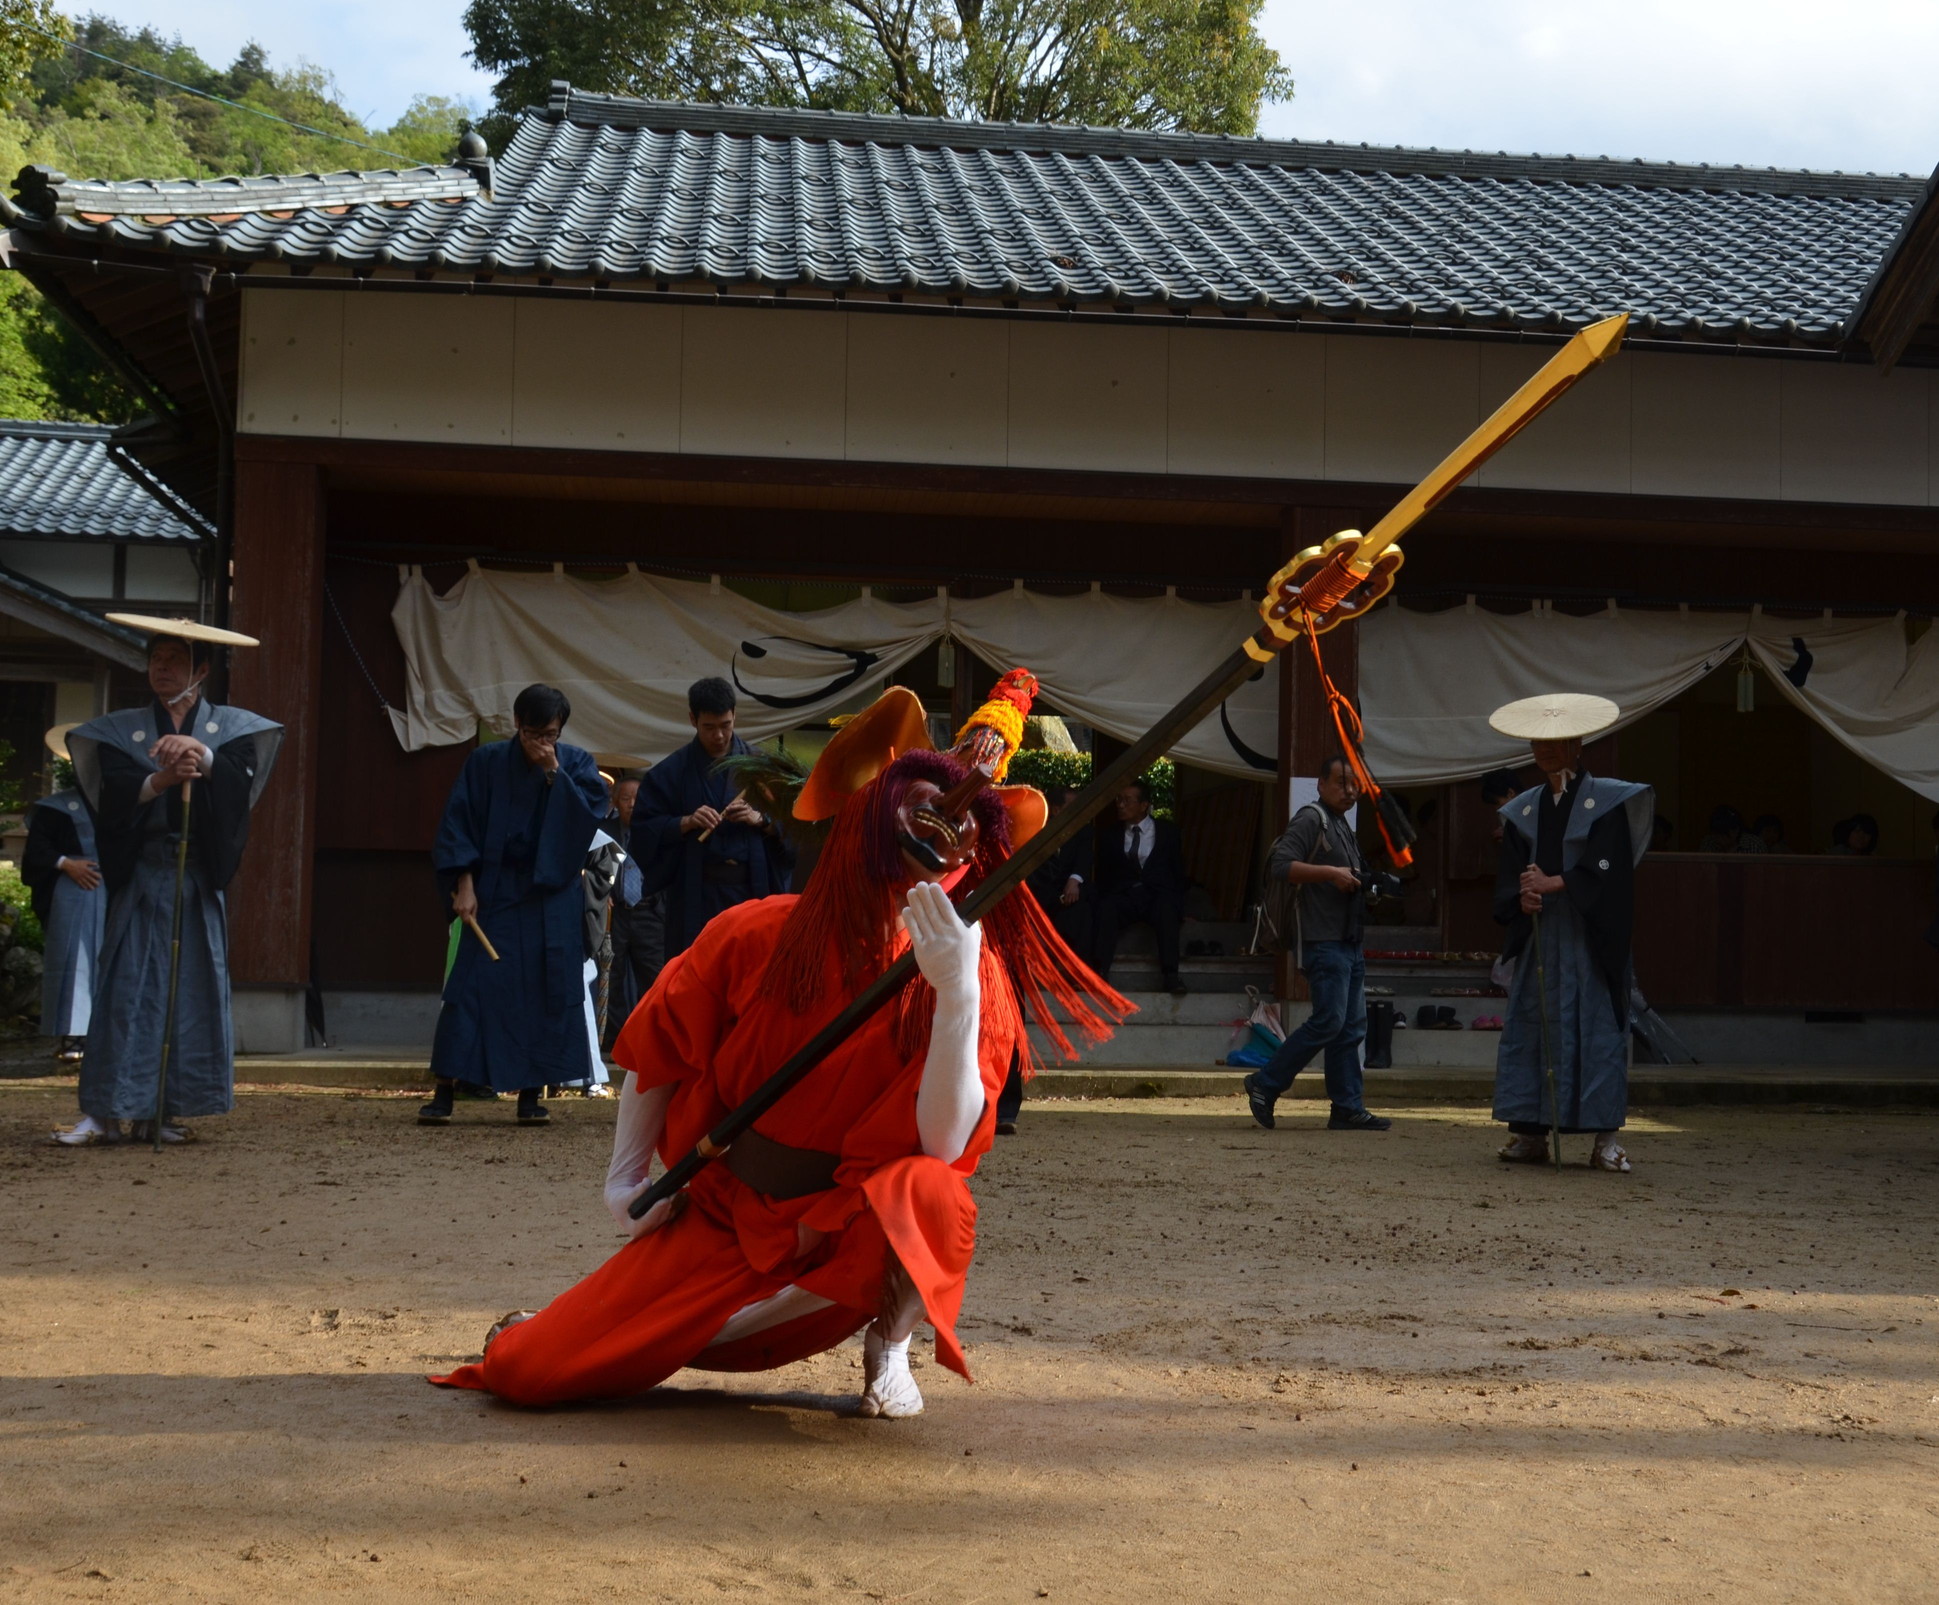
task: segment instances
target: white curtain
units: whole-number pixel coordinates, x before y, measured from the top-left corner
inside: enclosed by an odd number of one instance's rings
[[[392,617],[408,663],[407,706],[392,717],[407,750],[470,740],[480,723],[505,733],[517,691],[537,679],[559,686],[572,699],[575,742],[596,751],[660,758],[690,738],[685,691],[699,677],[725,673],[741,688],[739,728],[753,740],[813,722],[877,689],[919,652],[951,636],[994,667],[1027,666],[1040,677],[1045,705],[1125,740],[1139,736],[1257,626],[1254,603],[1041,595],[1019,587],[980,598],[887,603],[870,596],[806,614],[771,610],[717,584],[669,580],[637,572],[590,582],[563,573],[487,570],[476,565],[441,598],[416,569],[405,570]],[[1522,758],[1526,748],[1493,734],[1486,717],[1499,704],[1552,689],[1609,696],[1630,724],[1723,665],[1745,643],[1787,696],[1862,758],[1939,801],[1939,649],[1932,632],[1910,645],[1901,619],[1793,622],[1747,613],[1609,610],[1583,618],[1544,606],[1505,615],[1472,604],[1432,614],[1385,606],[1359,625],[1360,689],[1371,763],[1382,780],[1407,786],[1465,779]],[[1227,774],[1264,778],[1276,759],[1276,672],[1261,673],[1173,749],[1179,759]]]
[[[1909,645],[1903,619],[1788,621],[1751,613],[1615,611],[1574,618],[1545,606],[1503,615],[1470,604],[1434,614],[1386,607],[1361,624],[1360,681],[1369,760],[1377,776],[1396,784],[1426,784],[1469,778],[1525,757],[1525,745],[1498,736],[1487,726],[1488,713],[1504,702],[1550,690],[1581,691],[1607,696],[1622,708],[1622,724],[1632,723],[1727,662],[1747,641],[1755,659],[1790,700],[1861,757],[1928,798],[1939,800],[1939,648],[1931,631]]]
[[[685,705],[688,685],[707,675],[727,675],[740,689],[737,728],[753,741],[814,722],[878,688],[922,650],[951,635],[998,669],[1025,665],[1039,676],[1045,705],[1126,740],[1139,736],[1258,624],[1252,603],[1196,604],[1173,597],[1126,599],[1095,592],[1061,599],[1015,590],[970,601],[938,596],[898,605],[867,597],[815,612],[789,613],[767,608],[719,585],[663,579],[631,569],[617,579],[583,580],[563,572],[486,570],[475,564],[441,597],[416,568],[406,569],[392,616],[408,665],[407,705],[391,714],[399,741],[408,750],[471,740],[480,724],[506,734],[517,691],[538,679],[557,686],[572,700],[572,738],[590,750],[658,759],[692,738]],[[1275,760],[1276,683],[1263,674],[1231,698],[1225,719],[1211,718],[1173,749],[1185,761],[1238,775],[1270,774]]]
[[[1630,723],[1679,694],[1725,662],[1743,640],[1744,615],[1625,611],[1578,617],[1557,613],[1544,604],[1517,614],[1497,614],[1473,604],[1430,614],[1386,606],[1361,623],[1359,674],[1369,765],[1384,784],[1429,784],[1468,778],[1526,761],[1528,745],[1502,737],[1489,727],[1488,714],[1504,703],[1548,691],[1586,692],[1608,697],[1622,709],[1622,723]]]

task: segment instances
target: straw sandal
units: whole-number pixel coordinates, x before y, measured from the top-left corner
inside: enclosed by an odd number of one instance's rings
[[[1547,1165],[1550,1160],[1549,1143],[1546,1137],[1515,1134],[1498,1150],[1498,1158],[1504,1162],[1538,1165]]]
[[[1632,1168],[1625,1150],[1613,1141],[1606,1144],[1598,1143],[1592,1148],[1589,1163],[1590,1169],[1619,1173],[1629,1173]]]

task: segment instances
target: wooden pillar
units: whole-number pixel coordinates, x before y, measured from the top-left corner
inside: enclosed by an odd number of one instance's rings
[[[1340,745],[1309,645],[1302,639],[1279,653],[1278,744],[1273,835],[1283,831],[1292,811],[1292,782],[1295,777],[1315,778],[1322,759]],[[1357,527],[1356,515],[1349,510],[1305,507],[1285,510],[1281,527],[1281,562],[1341,530]],[[1338,689],[1358,707],[1358,630],[1349,624],[1320,636],[1321,651],[1327,670]],[[1276,966],[1275,989],[1280,997],[1303,1000],[1306,996],[1304,980],[1294,971],[1289,955],[1281,955]]]
[[[230,893],[232,978],[240,985],[297,988],[309,981],[323,606],[324,507],[320,472],[314,464],[241,459],[235,465],[232,627],[261,639],[261,647],[232,652],[229,695],[234,704],[282,723],[286,733],[277,763],[252,819],[250,843]]]

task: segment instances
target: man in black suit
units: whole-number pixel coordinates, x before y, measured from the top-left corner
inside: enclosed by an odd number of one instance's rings
[[[1187,879],[1182,856],[1182,838],[1176,825],[1151,817],[1148,787],[1140,780],[1132,780],[1116,798],[1116,822],[1102,824],[1096,836],[1093,968],[1108,980],[1120,933],[1127,925],[1147,922],[1155,932],[1164,987],[1177,997],[1187,992],[1179,972],[1180,932]]]
[[[1092,832],[1080,831],[1027,878],[1029,887],[1065,942],[1081,955],[1091,950],[1087,920],[1092,906],[1087,886],[1092,877]],[[1076,788],[1066,786],[1053,789],[1048,798],[1052,818],[1064,811],[1076,795]]]

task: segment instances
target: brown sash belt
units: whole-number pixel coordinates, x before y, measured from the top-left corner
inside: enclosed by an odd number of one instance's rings
[[[775,1141],[751,1129],[736,1139],[728,1150],[724,1162],[731,1173],[752,1189],[774,1199],[792,1199],[833,1188],[840,1155],[795,1147]]]

